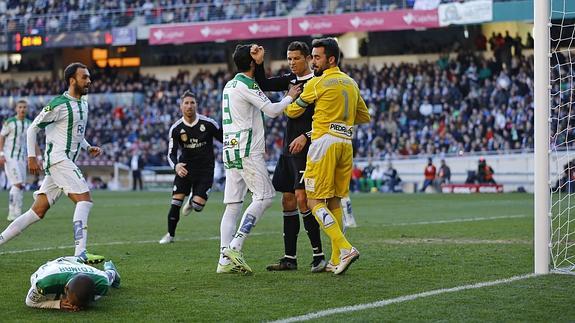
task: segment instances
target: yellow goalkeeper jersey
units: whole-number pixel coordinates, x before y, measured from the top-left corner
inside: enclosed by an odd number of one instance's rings
[[[303,91],[297,100],[288,106],[285,111],[286,115],[291,118],[296,118],[303,114],[309,105],[315,104],[315,110],[313,115],[312,130],[312,140],[319,138],[325,134],[330,134],[342,138],[351,140],[353,136],[353,126],[362,123],[369,123],[370,117],[366,104],[360,94],[357,83],[350,77],[344,73],[337,67],[333,67],[324,71],[322,76],[312,78],[305,85]]]

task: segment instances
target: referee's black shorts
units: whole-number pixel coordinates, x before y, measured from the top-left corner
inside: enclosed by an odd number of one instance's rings
[[[293,193],[297,189],[306,189],[303,180],[303,176],[306,164],[306,157],[297,157],[281,155],[276,165],[272,182],[276,191],[281,192],[289,192]]]
[[[206,200],[208,199],[208,194],[212,186],[213,182],[214,173],[213,169],[209,169],[193,170],[188,169],[188,174],[183,178],[177,175],[176,175],[174,179],[174,183],[172,195],[179,194],[190,195],[190,192],[194,196],[198,196]]]

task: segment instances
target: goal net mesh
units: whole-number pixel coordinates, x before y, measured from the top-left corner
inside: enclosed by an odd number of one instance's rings
[[[573,0],[551,0],[549,31],[550,46],[549,79],[550,100],[549,104],[550,148],[550,210],[550,238],[551,270],[557,272],[575,273],[575,210],[572,216],[571,212],[575,207],[575,113],[573,104],[575,97],[575,42],[575,8]]]

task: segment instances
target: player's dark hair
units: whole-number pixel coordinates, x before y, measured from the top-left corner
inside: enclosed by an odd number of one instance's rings
[[[85,274],[77,274],[67,283],[68,293],[73,293],[77,301],[77,304],[72,304],[81,308],[85,308],[94,300],[96,287],[94,282],[91,277]]]
[[[233,55],[233,59],[236,66],[239,72],[245,72],[250,70],[253,59],[250,53],[250,51],[252,44],[242,45],[240,44],[236,46]]]
[[[191,91],[190,90],[186,90],[180,97],[181,100],[183,101],[186,97],[190,97],[196,99],[196,95]]]
[[[335,59],[335,63],[337,66],[340,58],[340,49],[337,42],[334,38],[328,37],[327,38],[323,38],[315,39],[312,41],[312,47],[315,48],[322,47],[324,48],[327,59],[328,59],[333,56]]]
[[[77,62],[73,63],[72,63],[65,68],[64,73],[64,77],[67,85],[69,86],[70,84],[70,78],[73,78],[75,75],[78,68],[87,68],[87,66],[81,63]]]
[[[299,51],[306,57],[310,55],[310,50],[308,45],[304,42],[298,41],[294,41],[289,44],[287,50],[290,51]]]

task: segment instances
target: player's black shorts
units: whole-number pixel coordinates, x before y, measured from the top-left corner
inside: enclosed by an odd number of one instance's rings
[[[209,191],[211,189],[213,182],[213,175],[214,177],[213,169],[193,170],[188,169],[188,173],[186,177],[175,176],[173,190],[172,194],[182,194],[189,195],[191,192],[194,196],[198,196],[202,198],[207,200]]]
[[[272,182],[276,191],[281,192],[293,192],[297,189],[306,189],[302,179],[306,164],[306,157],[296,157],[280,155],[280,156],[275,169]]]

